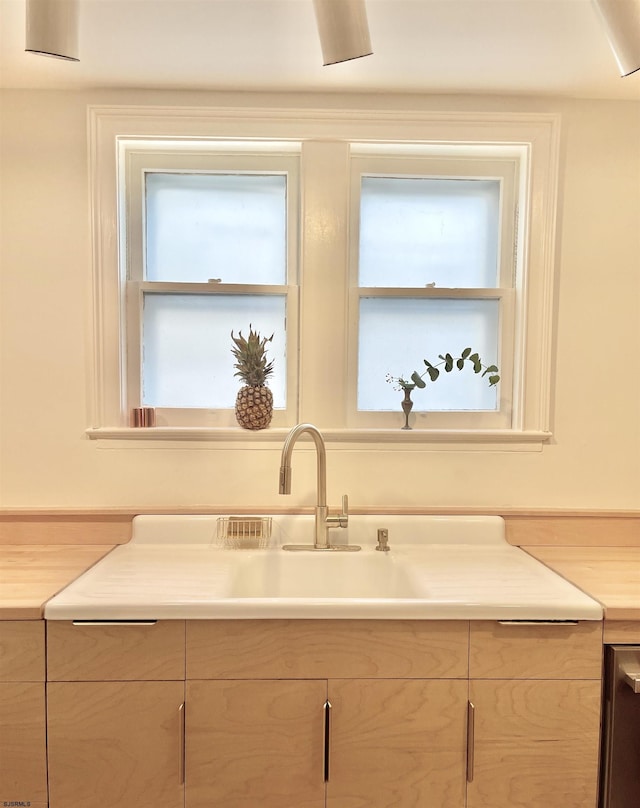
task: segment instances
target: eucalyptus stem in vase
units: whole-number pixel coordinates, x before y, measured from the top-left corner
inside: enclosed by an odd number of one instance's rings
[[[467,363],[472,367],[474,373],[488,378],[489,386],[496,386],[500,380],[499,369],[496,364],[484,365],[478,353],[471,348],[465,348],[458,357],[454,357],[451,353],[439,354],[440,362],[433,363],[426,359],[422,360],[426,368],[421,374],[416,370],[411,375],[408,380],[403,377],[397,377],[387,374],[386,381],[393,385],[395,389],[403,392],[404,397],[401,403],[402,409],[405,415],[405,423],[402,429],[412,429],[409,425],[409,414],[414,406],[411,397],[411,392],[417,388],[421,389],[426,387],[427,383],[426,376],[430,382],[436,382],[441,375],[441,367],[444,372],[449,373],[455,369],[462,371]]]

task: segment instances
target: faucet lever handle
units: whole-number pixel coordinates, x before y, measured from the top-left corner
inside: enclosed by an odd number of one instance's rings
[[[348,495],[344,494],[342,497],[342,511],[339,517],[340,521],[340,527],[346,528],[348,524],[348,516],[349,512],[348,503]]]

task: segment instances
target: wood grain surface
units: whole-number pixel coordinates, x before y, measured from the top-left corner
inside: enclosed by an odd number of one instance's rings
[[[525,546],[523,549],[603,604],[606,620],[640,620],[640,547],[537,547]]]
[[[470,678],[600,679],[602,666],[602,623],[598,621],[584,621],[575,626],[567,625],[503,625],[494,621],[472,621],[470,625]]]
[[[183,620],[169,620],[150,625],[76,625],[68,621],[47,621],[47,677],[49,681],[161,680],[183,679],[185,674],[185,625]]]
[[[110,551],[113,546],[97,545],[88,545],[62,546],[54,545],[6,546],[0,545],[0,620],[13,620],[36,619],[42,618],[45,602],[66,586]]]
[[[407,678],[467,677],[468,669],[468,623],[464,621],[360,620],[243,620],[197,621],[187,621],[187,678]]]

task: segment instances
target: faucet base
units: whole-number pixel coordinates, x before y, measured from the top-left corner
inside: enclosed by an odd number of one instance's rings
[[[346,552],[353,552],[361,550],[361,547],[357,545],[331,545],[324,547],[311,544],[289,544],[281,546],[283,550],[292,551],[323,551]]]

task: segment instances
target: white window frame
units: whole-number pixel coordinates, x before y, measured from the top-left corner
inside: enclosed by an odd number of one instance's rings
[[[516,248],[519,210],[518,197],[520,172],[527,168],[522,162],[526,157],[520,150],[498,149],[492,155],[485,147],[476,153],[474,147],[462,145],[451,154],[446,154],[438,147],[432,149],[427,145],[418,150],[415,146],[404,153],[397,146],[392,157],[383,149],[377,154],[368,144],[353,144],[351,148],[351,212],[349,334],[349,363],[350,373],[348,423],[355,428],[391,428],[399,420],[396,412],[359,411],[357,407],[358,343],[360,301],[364,298],[388,298],[468,300],[492,299],[499,303],[499,352],[497,357],[482,357],[488,362],[498,362],[501,376],[498,406],[496,411],[466,411],[448,412],[428,411],[429,380],[425,391],[416,390],[411,418],[414,429],[450,430],[454,429],[491,430],[510,429],[514,417],[512,396],[514,359],[522,352],[515,335],[515,292],[522,294],[523,262],[517,259],[521,250]],[[426,177],[442,179],[497,179],[500,184],[499,238],[497,284],[490,288],[451,288],[359,287],[359,224],[361,178],[370,176],[391,177]],[[437,362],[437,354],[424,345],[424,357]],[[424,371],[423,365],[410,368],[398,368],[396,372],[409,374],[414,370]],[[447,351],[449,346],[439,346],[439,351]]]
[[[122,245],[118,243],[120,148],[125,141],[143,146],[161,137],[197,148],[205,137],[221,143],[246,143],[247,150],[266,147],[283,151],[283,145],[302,144],[301,255],[302,288],[301,293],[298,420],[313,420],[329,440],[345,445],[376,448],[382,443],[407,449],[434,442],[440,448],[532,449],[549,439],[554,308],[553,304],[560,116],[540,113],[458,113],[391,110],[232,109],[115,106],[89,108],[89,162],[93,257],[93,364],[89,437],[113,441],[170,440],[181,446],[185,440],[280,444],[285,428],[273,428],[250,433],[237,427],[169,427],[152,430],[129,428],[121,312],[123,290],[119,270]],[[509,429],[421,429],[353,428],[347,421],[349,369],[347,332],[349,292],[348,261],[348,198],[341,213],[330,205],[348,196],[346,179],[337,192],[329,188],[305,190],[306,177],[324,178],[323,148],[333,143],[340,145],[346,157],[340,167],[348,178],[350,144],[357,144],[361,152],[441,150],[446,156],[463,143],[495,155],[498,149],[510,149],[523,155],[527,169],[521,172],[519,234],[522,287],[526,294],[515,300],[516,334],[522,353],[513,365],[513,415]],[[334,246],[326,249],[325,232],[308,233],[308,224],[326,212],[331,226],[344,214],[344,224],[333,227]],[[312,296],[322,283],[323,294],[330,298],[337,314],[331,322],[324,319]],[[331,267],[331,285],[318,275],[327,265],[326,256],[339,259],[337,268]],[[321,158],[305,164],[305,151]],[[324,328],[335,330],[327,340]]]
[[[126,232],[126,241],[121,244],[121,271],[126,275],[121,281],[126,287],[126,336],[123,347],[126,357],[126,386],[127,410],[140,406],[143,338],[142,319],[144,296],[151,294],[171,294],[224,296],[229,295],[278,296],[285,298],[287,376],[286,381],[286,404],[284,409],[274,408],[272,426],[292,426],[297,420],[298,385],[297,360],[299,305],[298,270],[299,148],[291,144],[276,151],[273,144],[253,144],[250,151],[246,145],[191,143],[186,151],[183,142],[161,142],[141,148],[138,143],[120,143],[125,179],[120,189],[124,206],[120,232]],[[145,175],[155,172],[172,173],[278,174],[286,177],[286,280],[285,284],[187,283],[151,281],[144,278],[145,254]],[[155,407],[156,424],[177,427],[232,427],[237,426],[234,409],[173,408]],[[229,352],[232,344],[229,337]]]

